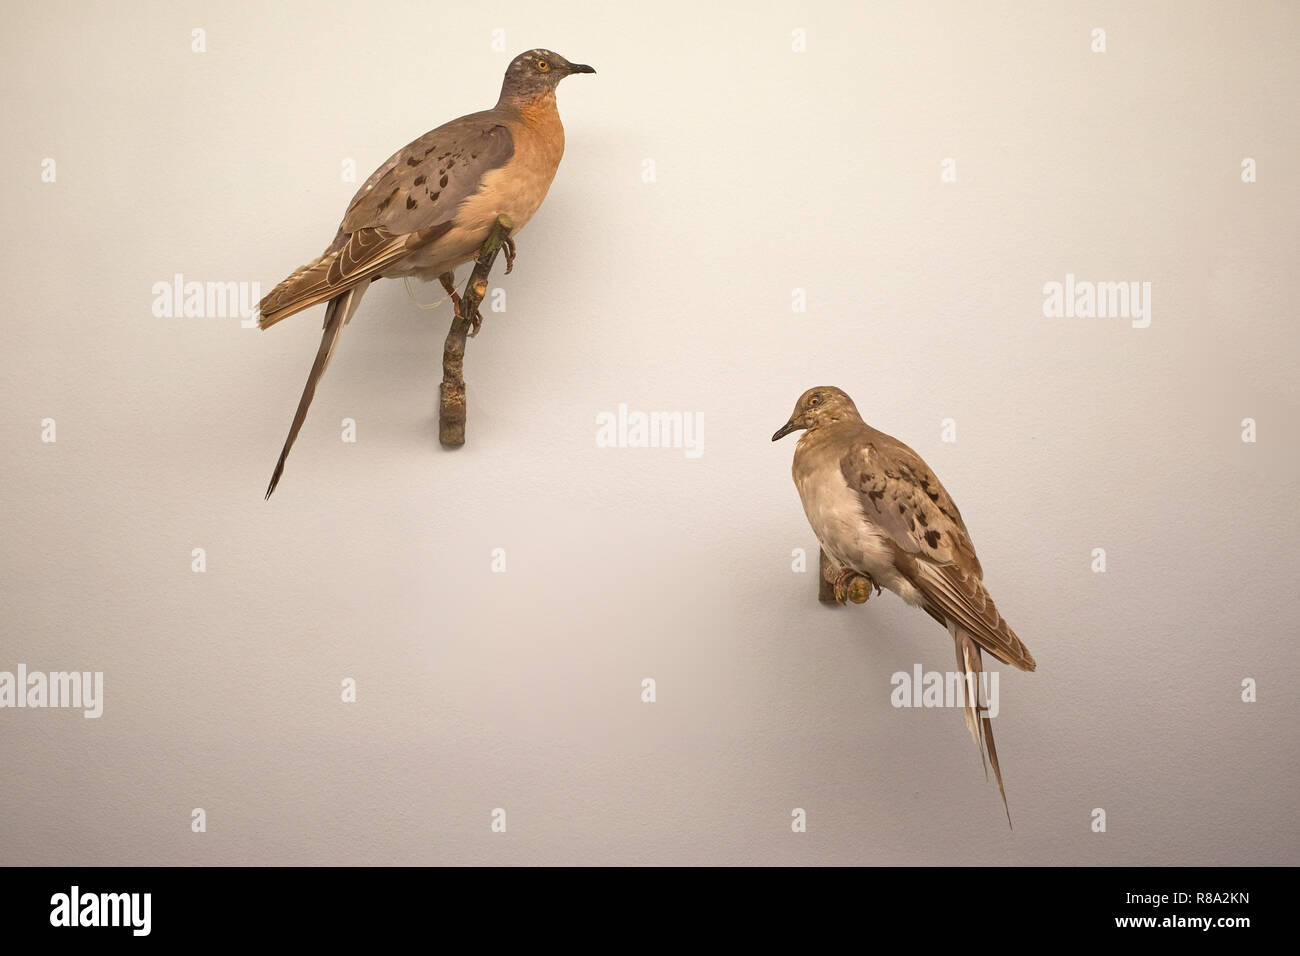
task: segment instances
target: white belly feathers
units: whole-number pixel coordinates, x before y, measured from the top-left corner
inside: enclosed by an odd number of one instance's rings
[[[880,586],[895,592],[908,603],[917,604],[922,597],[915,587],[896,570],[893,559],[893,548],[887,537],[864,517],[860,496],[849,486],[836,462],[829,462],[800,479],[794,479],[808,520],[826,553],[840,566],[869,574]]]

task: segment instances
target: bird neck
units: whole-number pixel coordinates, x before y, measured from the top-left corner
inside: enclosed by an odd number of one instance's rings
[[[547,125],[553,122],[558,122],[558,111],[555,90],[548,90],[543,92],[518,95],[509,95],[504,90],[498,104],[498,108],[506,108],[518,114],[523,120],[531,125]]]
[[[824,416],[808,429],[809,433],[848,423],[863,425],[863,420],[855,410],[845,409],[837,410],[824,412]]]
[[[534,154],[550,171],[552,177],[564,151],[565,139],[564,131],[556,105],[554,90],[525,99],[514,101],[506,105],[519,120],[519,126],[513,130],[516,148],[521,150],[523,141],[531,144],[529,148]]]
[[[797,445],[807,447],[816,447],[831,439],[834,433],[846,425],[862,426],[863,422],[859,417],[851,415],[846,415],[830,420],[823,421],[805,430]]]

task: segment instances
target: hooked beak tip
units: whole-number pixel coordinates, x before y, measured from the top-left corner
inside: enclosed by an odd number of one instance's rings
[[[596,74],[595,68],[585,64],[571,64],[571,72],[576,73]]]

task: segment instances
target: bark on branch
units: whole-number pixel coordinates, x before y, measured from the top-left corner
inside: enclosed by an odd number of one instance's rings
[[[488,277],[497,256],[515,226],[510,217],[503,215],[498,218],[481,247],[445,342],[443,357],[443,377],[440,391],[439,442],[446,447],[459,447],[465,443],[467,406],[463,367],[466,342],[479,307],[488,289]]]

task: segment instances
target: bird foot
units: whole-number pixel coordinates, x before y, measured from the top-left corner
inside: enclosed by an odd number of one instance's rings
[[[454,273],[444,273],[438,277],[444,289],[452,302],[454,313],[457,317],[463,317],[463,300],[455,288],[454,283]],[[476,307],[473,315],[468,317],[471,328],[468,334],[471,338],[477,335],[483,320],[478,308]]]
[[[459,317],[461,308],[461,298],[454,285],[454,273],[444,273],[439,276],[439,280],[448,296],[452,301],[454,313]]]
[[[850,569],[845,569],[840,572],[833,583],[834,596],[837,603],[843,605],[850,601],[857,604],[865,603],[870,597],[873,588],[878,595],[881,591],[880,587],[870,575]]]
[[[470,329],[468,333],[469,337],[476,337],[482,325],[483,319],[479,309],[475,306],[474,313],[467,319],[470,323]]]
[[[504,237],[502,249],[506,262],[505,275],[511,274],[517,254],[517,249],[514,241],[510,236]]]

